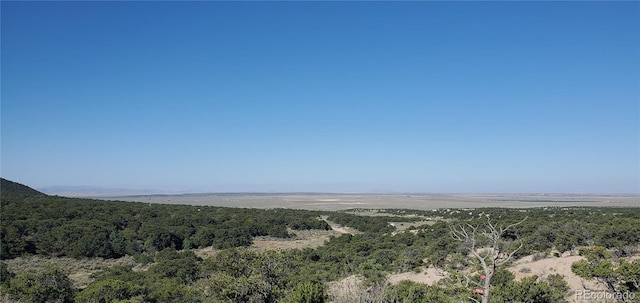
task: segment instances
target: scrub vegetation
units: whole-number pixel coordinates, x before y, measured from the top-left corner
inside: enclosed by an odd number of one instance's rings
[[[620,297],[621,303],[639,299],[640,262],[638,258],[640,238],[640,208],[561,208],[555,207],[520,209],[485,208],[479,209],[439,209],[428,211],[397,209],[376,210],[377,216],[365,216],[363,210],[332,212],[286,209],[256,209],[177,205],[166,205],[70,198],[47,195],[2,178],[1,205],[0,288],[3,300],[11,302],[376,302],[567,302],[572,293],[562,275],[530,276],[518,280],[507,268],[510,263],[525,256],[534,255],[544,258],[571,252],[586,256],[572,267],[576,275],[600,284],[607,293],[625,292],[635,296]],[[359,232],[332,235],[321,247],[259,250],[250,247],[255,239],[280,239],[291,242],[300,230],[331,230],[330,222]],[[388,278],[391,274],[422,271],[427,268],[436,268],[446,277],[431,285],[409,281],[390,284]],[[95,266],[84,283],[76,283],[72,266],[62,266],[56,261],[71,258],[80,263],[99,259],[105,266]],[[46,259],[45,265],[35,268],[18,268],[16,260]],[[395,228],[399,221],[413,224],[401,231]],[[488,257],[485,264],[491,264],[490,271],[479,260]],[[212,252],[205,255],[198,253],[205,248]],[[472,242],[464,233],[475,235]]]

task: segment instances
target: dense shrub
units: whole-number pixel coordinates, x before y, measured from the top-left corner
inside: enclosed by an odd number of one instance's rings
[[[160,251],[166,248],[180,249],[211,246],[221,249],[251,245],[254,236],[267,236],[284,238],[291,237],[287,229],[331,229],[326,222],[318,219],[321,212],[281,209],[268,210],[178,205],[150,205],[142,203],[94,200],[48,196],[21,185],[2,179],[3,190],[1,194],[2,221],[0,221],[0,258],[7,259],[27,254],[38,254],[56,256],[118,258],[126,254],[134,255],[144,252]]]
[[[45,270],[35,273],[22,273],[17,275],[11,280],[8,292],[15,300],[36,303],[55,302],[59,302],[64,303],[69,302],[73,302],[74,295],[74,291],[71,280],[59,269],[49,265]]]

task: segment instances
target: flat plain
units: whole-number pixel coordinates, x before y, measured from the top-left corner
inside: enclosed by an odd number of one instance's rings
[[[482,208],[486,207],[507,208],[556,207],[640,207],[640,195],[636,194],[476,194],[472,193],[466,194],[455,193],[449,194],[411,194],[329,193],[203,193],[199,194],[149,195],[97,197],[101,199],[142,202],[146,203],[179,204],[206,206],[240,207],[249,208],[281,208],[334,211],[358,208],[365,209],[413,209],[424,210],[444,208]]]

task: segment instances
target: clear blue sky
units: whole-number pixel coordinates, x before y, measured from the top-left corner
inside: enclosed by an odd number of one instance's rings
[[[371,191],[470,192],[640,192],[640,2],[632,2],[174,2],[1,2],[1,115],[1,176],[36,187],[67,185],[207,191]]]

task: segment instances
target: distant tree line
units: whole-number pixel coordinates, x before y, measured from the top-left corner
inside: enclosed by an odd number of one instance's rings
[[[342,225],[351,227],[363,232],[378,233],[385,233],[394,231],[396,228],[388,223],[391,222],[408,222],[420,220],[419,218],[392,217],[390,216],[362,216],[344,212],[334,212],[336,213],[331,213],[327,220],[329,220]]]

